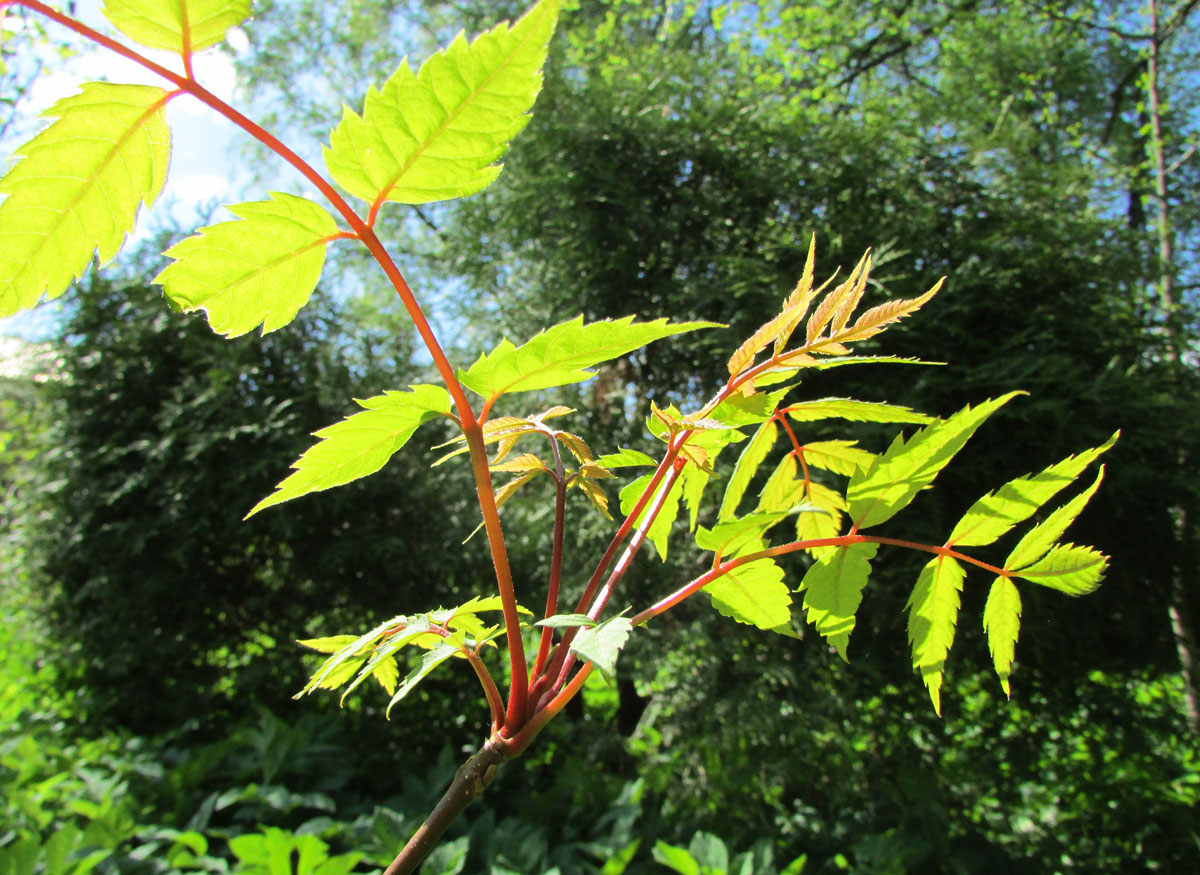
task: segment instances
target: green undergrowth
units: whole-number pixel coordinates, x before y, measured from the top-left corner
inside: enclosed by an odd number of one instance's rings
[[[1064,722],[1046,720],[1047,703],[1033,699],[998,708],[985,679],[960,681],[961,710],[939,722],[928,717],[908,690],[886,686],[881,694],[813,702],[804,713],[783,710],[751,727],[718,709],[692,714],[690,683],[706,683],[705,668],[681,653],[639,688],[651,703],[633,733],[591,762],[565,753],[552,732],[525,767],[504,769],[499,779],[532,789],[530,809],[517,813],[486,802],[428,859],[424,875],[652,875],[797,875],[802,872],[1116,872],[1140,858],[1147,871],[1200,872],[1200,844],[1193,816],[1200,799],[1200,757],[1195,744],[1177,731],[1178,680],[1093,675]],[[229,872],[269,875],[342,875],[381,872],[450,777],[461,754],[447,747],[435,762],[398,770],[390,794],[358,789],[370,776],[349,773],[347,751],[359,743],[325,715],[282,716],[260,708],[211,741],[188,727],[157,739],[91,729],[84,697],[69,671],[70,653],[51,649],[34,612],[6,590],[0,648],[5,684],[0,689],[0,875]],[[615,688],[597,679],[589,687],[575,730],[609,738],[621,704]],[[670,728],[684,722],[705,733],[707,745],[678,745]],[[788,756],[771,758],[759,745],[783,740]],[[803,776],[811,789],[796,792],[788,775]],[[769,695],[751,684],[747,695]]]

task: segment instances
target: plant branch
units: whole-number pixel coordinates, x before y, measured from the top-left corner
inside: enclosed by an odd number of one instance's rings
[[[661,481],[653,501],[636,530],[635,534],[622,554],[588,612],[588,617],[594,621],[598,620],[611,597],[617,584],[628,569],[646,537],[650,527],[661,510],[672,488],[682,472],[682,465],[673,464],[670,473]],[[556,692],[562,688],[575,662],[575,656],[568,650],[551,690]],[[564,636],[564,645],[569,648],[570,641],[578,632],[578,628],[570,630],[571,638]]]
[[[547,619],[557,613],[561,573],[563,547],[565,532],[565,506],[567,486],[561,456],[561,449],[553,432],[548,432],[554,458],[556,486],[555,497],[555,511],[551,563],[546,604],[544,618]],[[531,674],[531,683],[535,683],[549,657],[554,631],[549,625],[542,629],[541,639]]]
[[[607,570],[639,515],[655,493],[656,488],[671,467],[691,431],[682,432],[677,443],[673,441],[644,491],[612,538],[608,547],[598,563],[575,608],[575,613],[584,613],[588,608]],[[577,628],[567,630],[557,646],[544,675],[548,678],[560,676],[561,667],[566,660],[570,645],[578,632]]]
[[[458,770],[454,778],[440,800],[413,836],[385,871],[383,875],[411,875],[437,843],[448,827],[486,788],[492,781],[500,763],[512,756],[509,746],[500,742],[495,735],[484,744],[481,750],[467,760]]]

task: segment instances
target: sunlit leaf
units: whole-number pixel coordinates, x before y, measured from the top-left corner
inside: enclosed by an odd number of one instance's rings
[[[23,158],[0,180],[0,194],[8,194],[0,207],[0,319],[34,306],[42,296],[56,298],[88,268],[97,252],[102,265],[115,256],[135,224],[140,204],[152,205],[165,184],[170,153],[170,134],[165,117],[166,91],[154,87],[93,82],[82,85],[82,93],[57,101],[45,114],[59,119],[15,152]]]
[[[386,201],[417,204],[466,196],[482,190],[497,177],[502,167],[496,163],[512,139],[526,124],[542,80],[542,69],[559,10],[559,0],[542,0],[513,26],[503,23],[469,43],[461,33],[448,48],[430,57],[415,75],[405,59],[380,90],[369,89],[361,117],[347,107],[325,150],[326,165],[334,179],[350,193],[370,203]]]
[[[834,646],[843,660],[847,660],[847,649],[849,637],[855,625],[855,615],[870,573],[870,563],[879,548],[877,544],[860,542],[841,547],[823,556],[809,568],[799,588],[806,595],[803,602],[807,621]]]
[[[772,560],[767,558],[737,567],[704,587],[718,612],[740,623],[791,634],[790,591],[784,580],[784,571]]]
[[[751,541],[761,539],[765,532],[782,520],[788,517],[788,513],[756,513],[734,520],[721,522],[709,529],[703,526],[698,527],[695,533],[695,539],[698,547],[703,550],[715,552],[723,556],[731,555]]]
[[[389,702],[384,714],[390,719],[390,710],[402,700],[429,674],[440,665],[458,652],[460,646],[450,643],[446,643],[438,646],[424,653],[417,667],[408,674]]]
[[[182,54],[199,51],[223,41],[228,29],[241,24],[251,15],[251,0],[106,0],[103,13],[114,26],[131,39],[144,46]]]
[[[268,507],[314,492],[345,484],[378,471],[411,437],[420,425],[450,411],[451,400],[446,390],[436,386],[414,385],[409,392],[392,391],[358,402],[365,410],[314,434],[321,440],[302,455],[293,465],[295,472],[281,482],[274,493],[261,501],[248,513],[249,517]]]
[[[817,400],[796,403],[788,406],[785,411],[790,418],[799,422],[817,421],[834,418],[857,422],[924,424],[933,421],[933,417],[912,410],[906,407],[876,402],[867,402],[842,398],[826,398]]]
[[[841,533],[843,513],[846,509],[846,503],[841,494],[821,483],[810,481],[806,494],[806,504],[815,509],[803,511],[797,515],[796,526],[797,540],[814,540],[838,537]],[[808,552],[815,558],[819,559],[834,552],[838,547],[828,546],[811,548]]]
[[[632,630],[632,625],[629,619],[624,617],[614,617],[594,627],[580,629],[569,649],[582,660],[593,663],[610,683],[615,673],[615,663]]]
[[[973,407],[967,407],[945,420],[937,422],[922,429],[907,440],[900,435],[866,472],[859,471],[852,478],[846,490],[850,516],[860,529],[880,524],[905,507],[919,492],[930,484],[941,470],[966,443],[980,425],[1000,407],[1020,393],[1013,392]]]
[[[831,440],[805,443],[802,449],[804,461],[811,466],[824,469],[843,476],[850,476],[858,471],[867,469],[876,458],[874,454],[857,447],[857,442],[849,440]]]
[[[789,454],[780,460],[779,464],[769,477],[761,492],[757,511],[768,513],[787,512],[806,501],[806,485],[804,479],[797,476],[799,465],[794,454]]]
[[[1068,458],[1048,467],[1039,473],[1011,480],[999,489],[984,496],[973,505],[955,527],[946,542],[963,546],[973,546],[990,544],[1033,514],[1062,489],[1071,483],[1093,461],[1115,443],[1117,437],[1115,433],[1105,444]]]
[[[772,420],[765,421],[743,450],[729,479],[717,518],[722,522],[732,518],[753,477],[773,446],[778,434],[778,425]]]
[[[227,208],[242,219],[208,226],[163,253],[176,260],[152,280],[163,285],[166,296],[184,312],[204,310],[213,330],[228,337],[237,337],[262,326],[263,335],[290,323],[308,300],[321,277],[327,243],[339,232],[335,220],[324,208],[309,200],[273,191],[272,200],[238,204]]]
[[[1032,564],[1048,552],[1075,519],[1098,489],[1103,479],[1105,468],[1101,465],[1091,486],[1082,493],[1052,513],[1042,522],[1029,531],[1016,545],[1004,563],[1004,567],[1009,570],[1016,570]]]
[[[942,287],[944,280],[939,280],[929,291],[915,299],[889,301],[865,312],[847,329],[838,333],[837,340],[843,343],[856,342],[873,336],[883,331],[889,326],[924,306]]]
[[[953,643],[965,571],[959,563],[951,557],[939,556],[925,565],[906,605],[908,612],[908,639],[912,649],[913,666],[921,675],[937,713],[941,714],[940,694],[946,657]]]
[[[660,557],[665,561],[667,553],[670,532],[679,511],[679,504],[683,489],[682,478],[676,478],[662,503],[660,510],[651,523],[647,531],[647,537],[654,545]],[[648,473],[622,488],[620,495],[620,505],[622,513],[628,516],[643,493],[650,484],[653,474]],[[636,527],[640,529],[642,521],[653,505],[665,482],[665,478],[657,488],[655,495],[650,498],[635,522]]]
[[[622,448],[616,453],[604,455],[596,459],[596,463],[607,469],[611,469],[624,467],[649,466],[654,467],[657,463],[653,458],[643,452],[631,449]]]
[[[593,627],[598,624],[593,620],[584,614],[559,614],[542,620],[533,624],[538,627],[561,628]]]
[[[1009,578],[998,576],[990,588],[983,616],[983,629],[987,636],[988,646],[993,659],[995,669],[1005,694],[1011,696],[1009,679],[1014,659],[1015,647],[1019,631],[1022,607],[1018,590]]]
[[[1090,547],[1068,544],[1054,546],[1048,553],[1036,562],[1015,572],[1016,576],[1065,593],[1074,596],[1087,594],[1097,587],[1108,565],[1107,557]]]
[[[665,319],[639,323],[633,322],[633,317],[584,324],[581,316],[547,329],[519,348],[505,339],[490,353],[484,354],[468,370],[459,372],[459,378],[467,388],[488,399],[509,392],[530,391],[581,382],[594,376],[593,366],[629,353],[656,340],[705,327],[714,327],[714,323],[695,322],[668,324]]]

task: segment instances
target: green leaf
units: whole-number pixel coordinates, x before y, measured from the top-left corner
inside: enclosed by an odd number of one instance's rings
[[[545,330],[518,348],[506,339],[490,353],[482,355],[467,371],[458,371],[461,382],[477,394],[489,399],[505,393],[538,390],[585,381],[596,375],[589,368],[633,351],[656,340],[705,327],[714,327],[715,323],[695,322],[669,324],[664,319],[634,324],[633,317],[584,324],[581,316]]]
[[[683,503],[689,514],[688,521],[689,531],[694,531],[698,522],[700,506],[704,491],[712,477],[711,467],[702,467],[696,464],[689,464],[683,470],[681,478],[683,484],[682,497]],[[716,459],[710,459],[710,464]]]
[[[807,613],[806,618],[836,649],[843,660],[847,660],[847,648],[849,636],[855,625],[855,613],[861,601],[861,594],[870,574],[870,563],[878,549],[878,544],[860,542],[841,547],[823,556],[809,568],[799,588],[805,595],[803,606]]]
[[[580,659],[593,663],[611,683],[615,671],[615,663],[620,650],[625,644],[633,627],[629,619],[624,617],[614,617],[592,628],[584,628],[576,636],[569,650],[578,655]]]
[[[445,390],[438,386],[414,385],[409,392],[389,391],[383,395],[356,402],[366,409],[314,434],[322,440],[305,452],[292,466],[296,470],[276,487],[276,492],[261,501],[247,514],[247,518],[268,507],[314,492],[345,484],[378,471],[411,437],[420,425],[450,411],[451,399]]]
[[[782,399],[794,387],[787,387],[772,393],[758,393],[749,396],[736,394],[724,400],[711,411],[710,418],[720,422],[729,427],[738,427],[757,424],[770,418]]]
[[[850,515],[859,529],[877,525],[889,519],[913,500],[920,491],[929,485],[940,471],[966,443],[980,425],[1000,407],[1020,393],[1013,392],[973,407],[967,407],[945,420],[936,422],[917,432],[908,441],[899,435],[885,453],[866,471],[859,471],[851,479],[847,491]]]
[[[702,875],[700,866],[687,849],[658,840],[652,850],[653,859],[660,864],[680,875]]]
[[[417,204],[471,195],[490,185],[502,168],[495,163],[507,148],[510,140],[526,125],[542,80],[542,69],[559,10],[559,0],[542,0],[511,28],[504,22],[469,44],[461,33],[447,49],[430,57],[415,75],[405,59],[380,90],[369,89],[361,117],[347,107],[324,155],[331,176],[348,191],[371,204],[383,201]]]
[[[995,669],[1006,695],[1011,696],[1009,680],[1019,631],[1022,606],[1018,590],[1011,580],[999,575],[993,583],[989,592],[983,615],[983,629],[987,636],[988,647],[993,659]]]
[[[760,540],[766,531],[780,521],[787,517],[788,513],[755,513],[738,519],[718,523],[710,529],[702,526],[698,527],[695,534],[696,544],[703,550],[712,551],[723,556],[732,555],[749,542]]]
[[[957,561],[950,557],[940,556],[925,564],[906,606],[909,612],[908,623],[908,639],[912,649],[914,670],[919,671],[928,690],[936,712],[941,715],[940,696],[945,660],[953,643],[965,571]]]
[[[933,421],[933,417],[912,410],[906,407],[875,402],[867,402],[842,398],[827,398],[789,405],[785,411],[792,420],[801,422],[816,421],[836,418],[857,422],[924,424]]]
[[[769,513],[778,512],[788,512],[806,501],[806,485],[804,480],[797,477],[799,466],[794,454],[789,452],[780,462],[763,487],[757,511]]]
[[[856,446],[858,442],[850,440],[830,440],[807,443],[802,448],[804,460],[808,465],[824,469],[843,476],[851,476],[858,471],[868,469],[877,456]]]
[[[740,623],[756,626],[761,629],[781,631],[791,635],[791,599],[788,586],[784,583],[784,572],[772,559],[766,558],[737,567],[704,587],[718,612]]]
[[[540,627],[559,628],[593,627],[598,624],[585,614],[559,614],[542,620],[533,624]]]
[[[1044,555],[1050,549],[1075,519],[1098,489],[1103,479],[1105,468],[1101,466],[1094,481],[1089,488],[1066,504],[1056,510],[1041,523],[1029,531],[1016,545],[1006,560],[1004,566],[1008,570],[1013,571],[1031,564]]]
[[[395,679],[398,675],[395,654],[407,645],[417,643],[417,639],[430,633],[432,625],[426,616],[405,617],[406,625],[377,644],[372,654],[353,680],[342,693],[339,702],[343,705],[346,698],[365,680],[380,671],[392,677],[392,684],[389,693],[395,690]]]
[[[1048,467],[1038,474],[1020,477],[1010,481],[999,489],[984,496],[973,505],[955,527],[946,545],[978,546],[992,543],[1019,523],[1030,517],[1043,505],[1075,479],[1093,461],[1115,443],[1119,433],[1113,435],[1105,444],[1068,458]]]
[[[778,434],[778,427],[774,420],[767,420],[756,432],[740,455],[726,488],[718,515],[718,519],[723,522],[733,517],[753,477],[773,446]]]
[[[180,54],[200,51],[223,41],[229,28],[242,24],[251,14],[251,0],[107,0],[102,12],[114,26],[131,39],[144,46]]]
[[[452,643],[444,643],[430,650],[424,654],[418,666],[406,676],[403,682],[392,697],[385,711],[385,716],[390,719],[390,712],[393,707],[404,698],[427,676],[436,668],[459,651],[460,645]]]
[[[203,309],[213,330],[230,338],[245,334],[261,325],[263,335],[291,322],[310,297],[321,276],[327,243],[339,233],[335,220],[323,207],[306,199],[272,191],[272,200],[238,204],[227,208],[242,220],[215,224],[178,243],[163,254],[177,260],[162,271],[153,281],[163,285],[166,296],[185,313]]]
[[[845,500],[839,493],[828,487],[814,481],[810,481],[807,492],[807,503],[816,510],[802,512],[798,515],[796,524],[797,540],[813,540],[839,537],[842,526],[842,515],[846,508]],[[814,558],[819,559],[836,551],[837,547],[828,546],[812,548],[808,551]]]
[[[621,447],[617,453],[604,455],[596,459],[596,464],[608,469],[643,466],[656,466],[657,462],[647,454],[636,450]]]
[[[346,663],[354,661],[358,667],[369,657],[368,650],[373,647],[376,640],[391,628],[400,626],[408,618],[396,617],[382,623],[363,635],[355,637],[333,654],[312,676],[304,688],[292,698],[300,698],[316,688],[332,689],[349,679],[353,672],[335,683],[331,678],[336,675],[340,677]]]
[[[133,230],[140,204],[152,205],[165,184],[170,153],[170,134],[164,111],[168,95],[161,88],[91,82],[83,85],[81,94],[58,101],[45,115],[59,119],[16,152],[23,157],[0,182],[0,193],[9,195],[0,206],[0,319],[34,306],[44,293],[48,299],[60,296],[89,266],[97,250],[102,264],[111,260],[121,248],[127,233]]]
[[[669,535],[679,511],[679,504],[683,489],[683,478],[677,478],[667,494],[658,513],[650,525],[646,536],[654,545],[661,559],[665,562],[667,555]],[[622,488],[620,495],[620,506],[623,513],[628,516],[636,503],[650,483],[654,473],[648,473]],[[647,512],[653,505],[657,495],[649,500],[635,522],[635,526],[639,527]],[[663,483],[660,482],[658,489],[662,489]]]
[[[1107,567],[1108,561],[1107,557],[1090,547],[1068,544],[1056,545],[1038,561],[1014,573],[1018,577],[1052,588],[1073,596],[1087,594],[1097,587]]]
[[[315,639],[298,640],[297,643],[314,650],[324,653],[334,653],[353,642],[357,640],[359,636],[349,635],[340,635]]]

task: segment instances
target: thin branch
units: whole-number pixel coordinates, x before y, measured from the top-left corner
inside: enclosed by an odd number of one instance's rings
[[[546,604],[544,618],[548,619],[557,613],[564,539],[565,533],[565,504],[567,487],[561,455],[561,449],[553,432],[547,430],[554,457],[556,486],[555,497],[555,512],[551,561]],[[531,674],[531,683],[536,682],[549,656],[554,633],[554,629],[546,625],[542,630],[539,648]]]

